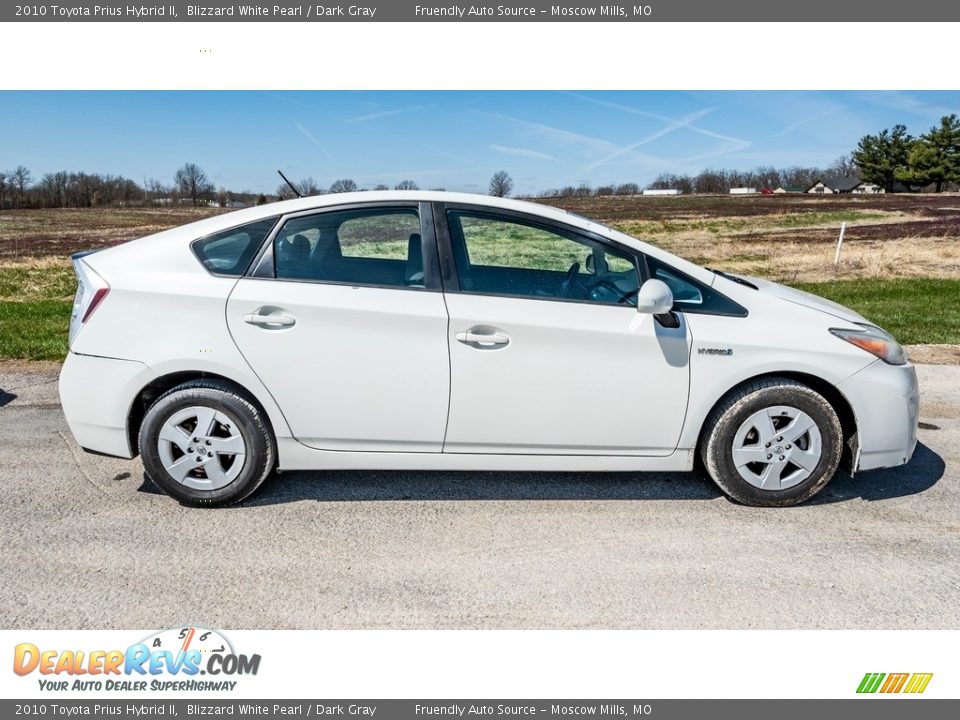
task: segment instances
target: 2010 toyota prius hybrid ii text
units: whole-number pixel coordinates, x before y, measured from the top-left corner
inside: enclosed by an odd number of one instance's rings
[[[70,351],[59,379],[62,405],[73,435],[85,450],[129,459],[140,453],[147,474],[161,489],[187,505],[223,505],[247,498],[273,470],[378,469],[550,471],[690,471],[698,459],[727,496],[750,505],[783,506],[805,501],[825,486],[842,461],[851,472],[908,463],[916,444],[918,393],[915,371],[893,337],[843,306],[776,284],[705,269],[585,218],[528,202],[443,192],[362,192],[291,200],[224,214],[98,252],[73,256],[79,284],[70,327]]]

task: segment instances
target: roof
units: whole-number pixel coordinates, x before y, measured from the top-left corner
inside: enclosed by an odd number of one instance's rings
[[[804,190],[809,189],[804,186],[798,185],[782,185],[781,187],[784,191],[789,192],[796,192],[800,193],[806,191]]]
[[[822,182],[824,186],[839,192],[849,191],[862,184],[862,180],[854,176],[833,176],[816,181]],[[818,183],[814,182],[810,187],[813,187]]]

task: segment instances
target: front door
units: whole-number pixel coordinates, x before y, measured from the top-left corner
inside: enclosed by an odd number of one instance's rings
[[[520,216],[451,208],[445,217],[460,288],[445,295],[450,318],[451,401],[444,452],[576,455],[669,455],[676,449],[686,410],[689,378],[689,331],[681,312],[679,328],[663,328],[653,316],[637,313],[634,302],[639,283],[636,255],[569,228],[547,224]]]

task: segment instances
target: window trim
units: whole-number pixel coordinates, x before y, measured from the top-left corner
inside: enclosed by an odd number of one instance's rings
[[[445,291],[489,297],[499,297],[540,301],[575,303],[617,308],[622,307],[636,311],[636,305],[614,305],[570,298],[535,297],[527,295],[480,293],[462,289],[453,251],[453,243],[447,220],[449,210],[471,212],[482,215],[515,219],[549,230],[560,231],[586,238],[601,245],[610,247],[633,258],[640,285],[651,278],[647,253],[600,234],[572,226],[556,220],[509,209],[503,209],[465,203],[452,203],[436,202],[434,212],[437,228],[437,239]],[[719,296],[737,308],[739,312],[717,312],[674,304],[672,311],[683,314],[698,314],[725,317],[743,318],[748,316],[748,310],[725,294],[677,269],[672,264],[657,260],[679,276]]]
[[[258,248],[242,272],[238,274],[228,274],[212,270],[206,265],[197,248],[198,244],[215,236],[238,230],[247,226],[262,222],[274,221],[266,237],[271,239],[277,228],[277,224],[283,215],[272,215],[239,224],[198,237],[191,241],[189,245],[192,253],[203,269],[210,274],[217,277],[239,279],[246,276],[259,260],[262,250],[262,245]]]
[[[711,310],[693,305],[687,305],[677,306],[679,301],[675,301],[671,311],[682,313],[726,317],[743,318],[748,316],[749,312],[746,308],[712,286],[702,282],[677,269],[672,265],[660,260],[655,260],[679,278],[721,298],[738,310],[729,312]],[[649,256],[645,253],[641,253],[641,276],[645,282],[653,277],[648,260]]]
[[[642,285],[643,276],[641,265],[642,253],[601,235],[546,218],[517,211],[463,203],[449,203],[437,202],[434,213],[438,230],[437,235],[441,268],[443,268],[444,290],[461,294],[485,297],[497,297],[545,302],[554,302],[631,310],[637,312],[636,305],[603,303],[584,299],[481,292],[463,289],[460,283],[460,276],[453,250],[453,242],[447,218],[448,211],[460,211],[497,219],[514,220],[524,224],[560,234],[573,235],[610,248],[633,259],[634,267],[638,280]]]
[[[244,276],[248,279],[273,281],[374,288],[423,292],[442,292],[433,209],[430,202],[406,201],[392,201],[355,202],[314,208],[285,214],[280,216]],[[276,237],[287,222],[293,219],[335,212],[373,211],[378,209],[415,210],[419,218],[424,265],[424,287],[402,285],[307,278],[277,278],[273,250]]]

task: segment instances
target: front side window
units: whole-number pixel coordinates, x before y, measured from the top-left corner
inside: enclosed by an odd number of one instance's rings
[[[574,232],[538,225],[509,217],[455,210],[450,210],[447,215],[453,249],[462,289],[466,292],[616,305],[634,305],[639,284],[635,261],[632,256]]]
[[[743,307],[712,288],[695,280],[654,258],[647,256],[646,263],[651,277],[664,281],[670,288],[674,298],[674,310],[702,314],[723,315],[743,318],[748,313]]]
[[[276,222],[277,218],[273,217],[226,230],[194,241],[192,247],[194,252],[208,271],[217,275],[242,276]]]
[[[326,212],[293,218],[285,222],[275,237],[273,247],[275,274],[278,279],[307,280],[366,285],[424,287],[424,268],[420,219],[414,208],[371,208]]]

